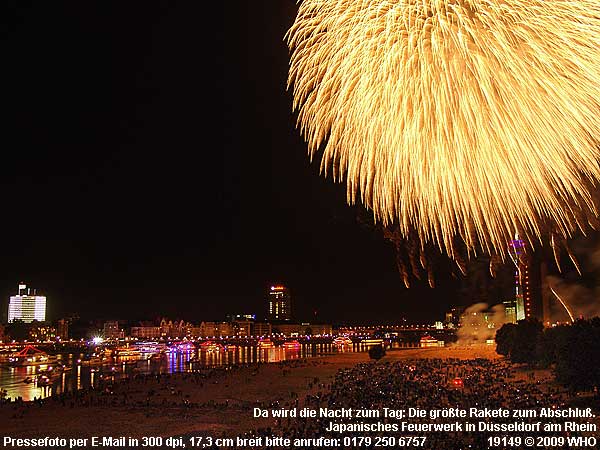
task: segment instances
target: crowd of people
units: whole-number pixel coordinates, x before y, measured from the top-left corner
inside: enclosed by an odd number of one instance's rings
[[[547,379],[536,379],[534,373],[530,372],[523,378],[515,377],[515,366],[500,360],[419,359],[403,361],[359,364],[351,368],[339,370],[333,381],[326,384],[315,382],[316,391],[307,395],[301,405],[314,409],[324,408],[337,409],[345,408],[377,410],[381,411],[385,408],[408,411],[408,407],[427,410],[449,408],[467,409],[472,408],[538,409],[543,407],[560,408],[566,405],[568,394],[555,386],[547,385]],[[246,434],[245,437],[278,436],[294,439],[299,438],[312,439],[321,437],[340,438],[340,433],[327,431],[331,418],[304,418],[275,419],[272,426],[255,430]],[[487,438],[492,434],[481,432],[430,432],[419,434],[426,437],[422,448],[451,450],[488,448]],[[350,432],[342,436],[400,436],[407,433],[392,433]],[[288,408],[298,405],[298,401],[286,401],[278,406]],[[352,419],[332,419],[336,421],[352,423]],[[435,422],[428,418],[419,420],[428,423]],[[354,419],[356,423],[370,419]],[[536,421],[541,419],[518,419]],[[505,419],[508,423],[516,419]],[[415,437],[420,433],[412,433]]]

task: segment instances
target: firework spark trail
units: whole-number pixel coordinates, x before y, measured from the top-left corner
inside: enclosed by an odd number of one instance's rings
[[[406,238],[415,229],[422,247],[431,242],[455,258],[454,237],[463,239],[470,254],[481,250],[505,257],[506,243],[517,232],[530,242],[541,242],[549,232],[564,239],[596,222],[597,210],[589,190],[600,178],[599,154],[600,112],[600,1],[588,0],[303,0],[287,38],[291,53],[288,86],[292,87],[299,128],[307,141],[311,159],[322,149],[321,170],[338,181],[346,179],[348,202],[362,201],[384,225],[395,223]]]
[[[574,322],[575,320],[573,315],[569,308],[568,308],[566,304],[551,286],[549,286],[551,291],[559,301],[564,308],[568,314],[571,320],[571,322]]]

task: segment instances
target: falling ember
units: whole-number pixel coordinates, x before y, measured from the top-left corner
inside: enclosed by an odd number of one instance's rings
[[[556,242],[554,235],[551,235],[550,242],[550,243],[553,253],[556,265],[558,269],[559,273],[562,273],[562,269],[560,263],[560,258],[559,249]]]
[[[455,237],[465,242],[468,255],[480,250],[506,257],[506,244],[516,232],[532,244],[551,237],[555,250],[555,235],[560,243],[597,221],[597,211],[590,188],[600,180],[599,150],[600,70],[600,2],[594,0],[303,0],[287,38],[291,53],[288,85],[292,88],[299,127],[307,142],[311,159],[322,149],[321,171],[346,182],[348,203],[363,202],[384,225],[395,224],[406,239],[415,231],[421,249],[431,242],[455,259]],[[404,279],[409,273],[402,261]]]
[[[580,276],[582,275],[581,269],[579,264],[576,258],[573,254],[569,246],[565,243],[565,245],[564,246],[572,262]]]
[[[568,308],[566,304],[551,286],[549,286],[549,287],[551,291],[559,301],[566,311],[570,318],[571,322],[574,322],[575,320],[573,315],[569,308]]]

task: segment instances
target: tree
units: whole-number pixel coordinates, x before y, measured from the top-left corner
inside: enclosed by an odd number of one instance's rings
[[[578,320],[572,325],[564,328],[564,332],[556,335],[556,361],[555,372],[557,380],[573,390],[583,390],[600,389],[600,338],[600,320]]]
[[[571,325],[565,325],[554,328],[543,329],[542,324],[536,320],[530,319],[520,321],[517,325],[511,324],[505,324],[496,334],[497,352],[508,357],[512,362],[537,363],[548,367],[554,365],[554,372],[558,381],[573,391],[588,390],[600,390],[600,317],[589,320],[579,320]]]
[[[386,352],[384,347],[381,345],[375,345],[370,348],[368,352],[371,359],[375,359],[377,361],[385,356]]]
[[[561,326],[545,329],[538,341],[537,352],[537,359],[540,364],[545,367],[549,367],[557,363],[559,355],[558,350],[559,343],[567,340],[566,336],[569,332],[570,326],[562,325]]]
[[[511,323],[504,324],[497,332],[495,337],[496,347],[496,352],[499,354],[510,358],[511,352],[515,345],[516,325]]]
[[[518,322],[515,332],[514,345],[510,354],[511,361],[519,363],[525,363],[532,364],[537,362],[537,352],[538,342],[542,334],[544,328],[542,323],[536,319],[530,318]]]
[[[512,362],[532,364],[538,362],[539,344],[543,331],[543,327],[542,323],[535,319],[531,318],[519,321],[517,325],[511,324],[506,324],[501,327],[496,334],[497,353],[507,356]]]

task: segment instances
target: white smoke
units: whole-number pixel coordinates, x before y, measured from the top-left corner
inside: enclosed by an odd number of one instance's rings
[[[496,331],[506,322],[506,318],[504,306],[500,304],[491,307],[486,303],[476,303],[466,308],[461,318],[460,325],[457,334],[459,345],[466,345],[486,343],[487,339],[494,339]]]

